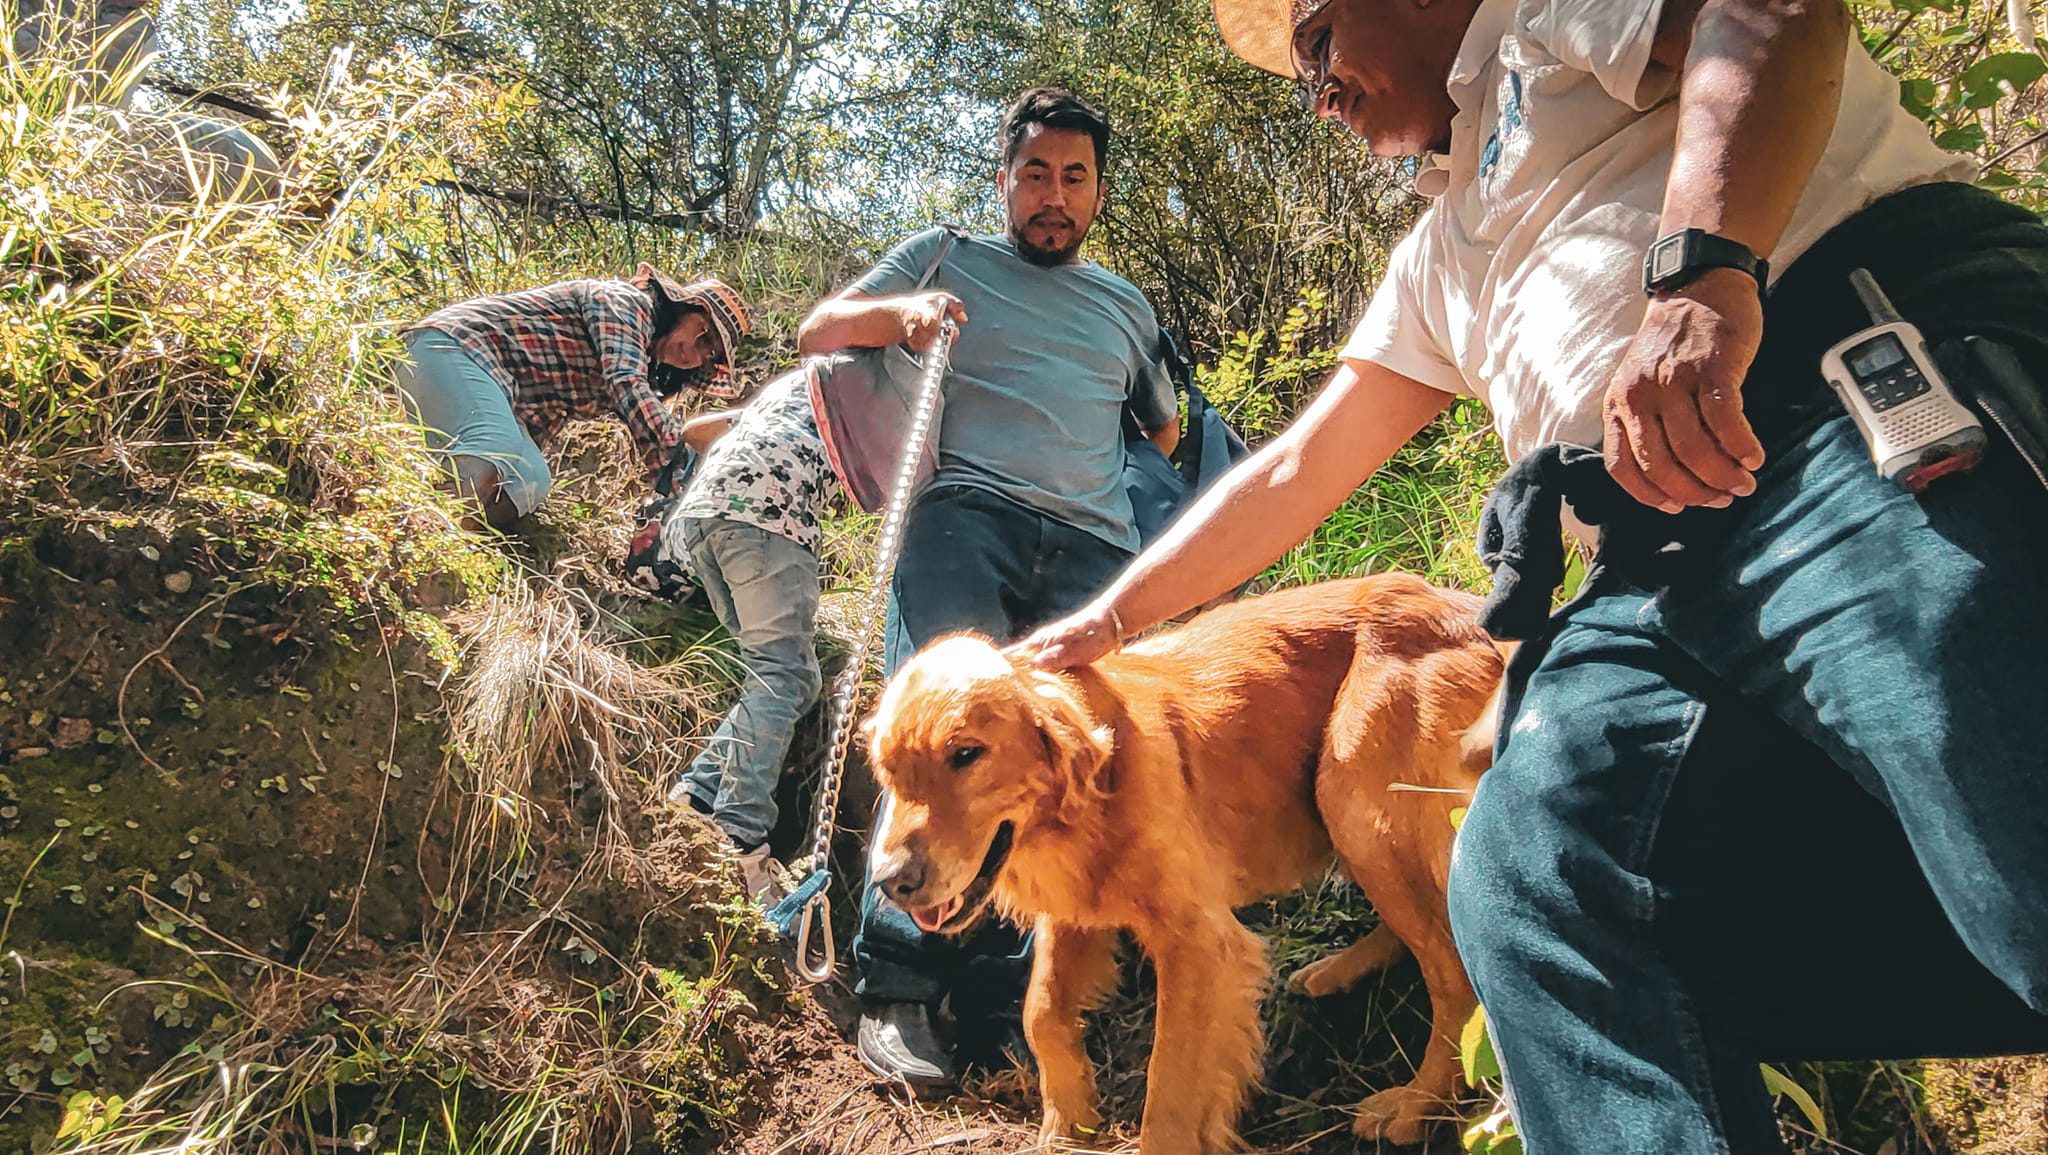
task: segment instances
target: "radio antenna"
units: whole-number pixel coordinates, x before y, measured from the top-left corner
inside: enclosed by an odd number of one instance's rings
[[[1899,322],[1903,319],[1887,296],[1867,270],[1860,267],[1851,271],[1849,278],[1851,285],[1875,324],[1881,325]]]

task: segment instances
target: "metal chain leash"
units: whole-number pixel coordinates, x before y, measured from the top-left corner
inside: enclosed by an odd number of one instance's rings
[[[931,432],[956,326],[950,317],[942,321],[938,338],[926,354],[924,369],[899,469],[886,506],[873,557],[869,589],[852,650],[836,682],[830,702],[830,736],[817,799],[817,811],[809,852],[798,873],[826,880],[837,807],[867,660],[884,623],[888,597],[916,472]],[[804,905],[800,918],[796,949],[797,974],[812,984],[828,980],[836,964],[825,881],[821,881]],[[815,925],[821,941],[821,955],[814,965],[809,948]]]

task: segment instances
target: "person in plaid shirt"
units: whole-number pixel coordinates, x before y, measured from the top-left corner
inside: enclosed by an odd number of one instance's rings
[[[630,280],[578,280],[448,305],[404,331],[408,355],[396,373],[407,410],[426,428],[430,446],[448,459],[460,492],[474,495],[488,524],[503,531],[545,499],[553,479],[541,452],[570,420],[612,416],[624,423],[657,488],[666,491],[671,473],[687,455],[684,422],[667,406],[667,399],[688,389],[727,397],[736,393],[731,365],[738,340],[752,331],[750,316],[736,290],[713,278],[682,285],[643,262]]]

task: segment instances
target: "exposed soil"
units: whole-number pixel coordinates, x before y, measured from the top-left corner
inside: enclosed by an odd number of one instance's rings
[[[1932,1132],[1939,1149],[1963,1155],[2041,1155],[2048,1150],[2048,1056],[1937,1062],[1926,1064],[1926,1089]]]
[[[535,778],[530,799],[477,798],[453,747],[439,661],[373,615],[343,626],[319,603],[232,583],[238,561],[198,534],[172,536],[132,525],[43,528],[0,544],[0,891],[14,893],[0,945],[10,970],[0,1004],[0,1151],[41,1148],[54,1130],[62,1103],[80,1090],[129,1093],[162,1063],[190,1047],[281,1064],[317,1059],[342,1072],[341,1089],[310,1115],[333,1136],[396,1123],[454,1079],[486,1120],[492,1092],[519,1093],[544,1074],[568,1101],[590,1094],[580,1136],[592,1149],[721,1132],[754,1079],[723,1025],[747,1014],[780,1015],[783,993],[764,957],[766,930],[744,913],[721,838],[696,816],[645,802],[657,784],[606,780],[568,765]],[[641,1101],[620,1089],[643,1081],[663,1089]]]
[[[127,1092],[182,1048],[254,1047],[273,1063],[319,1057],[334,1090],[306,1113],[326,1143],[360,1131],[386,1142],[459,1083],[484,1118],[542,1083],[586,1109],[556,1148],[768,1155],[992,1155],[1030,1150],[1036,1137],[1036,1088],[1017,1072],[971,1076],[962,1094],[923,1103],[873,1077],[854,1057],[850,973],[817,991],[793,992],[781,947],[739,901],[721,835],[693,815],[659,804],[659,771],[625,786],[561,765],[536,778],[526,833],[477,856],[478,805],[452,744],[440,662],[373,615],[342,626],[326,606],[231,582],[239,564],[219,542],[134,525],[44,528],[0,542],[0,896],[19,890],[0,939],[0,1150],[41,1150],[75,1091]],[[1321,1155],[1375,1151],[1350,1136],[1348,1106],[1406,1078],[1429,1024],[1412,964],[1320,1002],[1278,990],[1267,999],[1268,1075],[1243,1123],[1250,1149]],[[1987,1060],[1837,1071],[1828,1082],[1859,1090],[1854,1147],[1795,1142],[1798,1151],[2043,1155],[2048,1152],[2048,1062]],[[1113,1150],[1135,1140],[1153,1023],[1149,970],[1127,959],[1123,983],[1091,1031]],[[1244,912],[1272,944],[1276,978],[1371,928],[1355,891],[1337,884]],[[847,959],[872,780],[857,763],[850,771],[833,858],[839,955]],[[692,610],[605,601],[646,662],[671,660],[712,627]],[[774,845],[788,859],[807,841],[822,719],[813,715],[800,737]],[[1443,1126],[1427,1155],[1458,1151],[1458,1127]],[[1925,1110],[1912,1106],[1913,1081],[1927,1084]]]
[[[746,1155],[900,1155],[928,1151],[1000,1155],[1031,1150],[1036,1142],[1036,1083],[1018,1071],[969,1073],[959,1094],[921,1100],[873,1076],[855,1057],[852,1039],[858,1006],[843,968],[836,982],[802,1000],[794,1018],[746,1027],[752,1059],[773,1073],[760,1110],[720,1151]],[[1269,1076],[1245,1117],[1244,1136],[1248,1150],[1326,1155],[1383,1150],[1352,1137],[1345,1107],[1406,1075],[1402,1047],[1419,1048],[1426,1026],[1419,976],[1409,964],[1351,993],[1317,1001],[1283,993],[1268,999]],[[1109,1125],[1099,1150],[1132,1149],[1143,1106],[1145,1061],[1150,1052],[1153,1008],[1149,968],[1127,956],[1120,990],[1094,1019],[1090,1039]],[[1415,1155],[1447,1155],[1458,1150],[1457,1127],[1446,1124],[1426,1149],[1399,1149]],[[1286,920],[1293,912],[1280,904],[1250,912],[1253,922]]]
[[[67,1087],[131,1083],[206,1030],[223,1007],[188,981],[194,951],[236,947],[291,967],[345,958],[353,968],[419,936],[433,910],[432,883],[449,818],[434,805],[445,733],[428,718],[439,702],[431,686],[405,672],[416,654],[388,652],[381,637],[332,634],[302,610],[227,585],[212,543],[133,528],[9,539],[0,560],[0,881],[21,891],[4,946],[15,956],[16,981],[0,1000],[6,1083],[30,1102]],[[227,979],[254,977],[254,963],[223,961]],[[78,1011],[113,993],[102,1013],[85,1022]]]

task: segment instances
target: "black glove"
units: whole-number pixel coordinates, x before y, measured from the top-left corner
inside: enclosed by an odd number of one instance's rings
[[[697,454],[686,443],[679,440],[674,447],[668,461],[656,470],[654,477],[654,490],[663,498],[679,496],[687,489],[697,463]]]
[[[1637,501],[1609,475],[1600,447],[1554,442],[1540,447],[1509,468],[1487,499],[1478,534],[1478,557],[1491,573],[1494,585],[1480,612],[1480,625],[1498,640],[1529,640],[1541,635],[1550,620],[1552,594],[1567,572],[1561,506],[1568,502],[1578,519],[1601,530],[1598,560],[1646,590],[1664,589],[1680,566],[1691,562],[1691,532],[1712,513],[1696,509],[1677,516],[1666,515]]]
[[[637,512],[638,528],[630,542],[623,566],[628,583],[650,593],[679,602],[688,601],[699,592],[671,526],[680,499],[676,496],[646,500]]]

